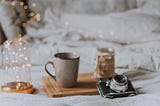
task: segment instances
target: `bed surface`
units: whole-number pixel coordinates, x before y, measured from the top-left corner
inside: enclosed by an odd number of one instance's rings
[[[160,102],[160,92],[159,94],[160,80],[159,76],[160,74],[160,8],[160,4],[159,0],[153,0],[153,2],[149,2],[145,5],[141,7],[127,11],[119,13],[114,13],[98,16],[100,15],[72,14],[64,14],[60,17],[58,19],[50,8],[46,9],[44,16],[44,20],[45,24],[42,26],[36,23],[30,22],[27,28],[28,34],[22,38],[26,40],[30,43],[31,50],[32,76],[32,82],[34,86],[37,90],[34,94],[26,94],[4,93],[0,92],[0,103],[2,106],[6,106],[10,105],[15,106],[69,106],[103,106],[104,104],[108,104],[108,106],[152,106],[159,106]],[[57,52],[74,52],[80,55],[80,65],[79,72],[81,73],[94,72],[95,65],[94,60],[97,47],[110,47],[115,49],[116,57],[115,59],[116,73],[121,74],[125,74],[132,81],[133,85],[136,89],[138,91],[138,95],[131,97],[112,99],[105,99],[98,95],[90,96],[83,96],[81,95],[65,97],[57,98],[51,98],[47,97],[42,88],[40,81],[42,77],[47,75],[44,70],[44,66],[47,61],[52,60],[52,55]],[[0,81],[4,79],[4,71],[1,70]],[[2,56],[0,55],[0,61]],[[1,67],[1,60],[0,65]]]
[[[34,86],[38,89],[35,93],[36,94],[24,94],[6,93],[2,93],[1,91],[0,95],[1,105],[4,106],[12,105],[13,106],[31,106],[29,105],[36,106],[54,106],[52,105],[60,106],[64,106],[68,105],[75,106],[93,106],[94,103],[94,106],[104,106],[105,103],[110,104],[109,106],[128,106],[129,103],[129,106],[141,106],[143,105],[148,106],[152,105],[155,106],[159,106],[159,87],[160,85],[159,72],[150,72],[143,70],[136,70],[124,73],[124,74],[128,76],[128,78],[132,81],[133,85],[139,93],[138,95],[131,97],[120,98],[114,99],[110,99],[102,98],[102,97],[98,95],[86,96],[79,95],[75,96],[62,97],[58,98],[53,98],[47,97],[45,93],[43,92],[40,81],[40,78],[46,74],[41,71],[41,72],[38,70],[43,70],[42,67],[36,67],[32,69],[32,81]]]

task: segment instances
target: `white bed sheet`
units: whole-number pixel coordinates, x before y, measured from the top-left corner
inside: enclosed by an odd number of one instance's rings
[[[46,25],[38,29],[32,27],[28,27],[27,32],[28,30],[28,35],[24,36],[24,39],[30,42],[31,46],[31,50],[32,56],[31,55],[32,69],[32,82],[34,86],[38,89],[34,95],[18,94],[0,93],[0,103],[2,106],[6,106],[10,105],[15,106],[21,105],[19,106],[37,106],[42,105],[47,106],[53,106],[54,104],[57,106],[65,106],[64,104],[72,105],[77,106],[84,106],[97,105],[102,106],[110,103],[112,104],[108,106],[143,106],[141,105],[148,106],[152,105],[155,106],[159,106],[160,102],[160,95],[159,90],[160,84],[160,80],[159,76],[160,72],[160,46],[159,33],[154,34],[152,33],[148,33],[153,39],[143,40],[137,43],[133,42],[132,43],[128,42],[122,42],[123,40],[119,42],[99,36],[98,37],[94,36],[89,36],[86,32],[75,30],[78,27],[68,27],[68,23],[62,23],[66,22],[65,18],[58,19],[53,15],[50,10],[46,10],[46,19],[45,17]],[[44,66],[47,61],[52,60],[52,55],[57,52],[74,52],[80,55],[80,67],[79,69],[80,73],[90,72],[94,72],[94,59],[97,47],[111,47],[115,49],[116,56],[115,61],[115,66],[117,67],[115,71],[120,74],[122,73],[127,75],[132,82],[134,87],[139,91],[138,95],[133,97],[113,99],[113,100],[103,98],[98,95],[92,96],[75,96],[59,98],[50,98],[46,96],[42,89],[40,81],[40,77],[47,75],[44,70]],[[154,4],[155,8],[152,9],[157,11],[155,12],[151,11],[142,11],[138,10],[130,11],[132,15],[136,13],[139,14],[151,15],[157,19],[160,15],[159,15],[159,7]],[[153,7],[146,5],[146,7],[143,7],[142,10],[148,10],[143,8],[148,8]],[[127,16],[123,12],[120,17]],[[134,21],[138,23],[133,23],[138,26],[139,22],[140,21]],[[3,76],[3,71],[1,71],[1,76]],[[0,76],[0,80],[4,79]],[[134,39],[139,39],[138,37]],[[128,14],[128,12],[125,13]]]
[[[0,97],[1,105],[4,106],[12,105],[13,106],[68,106],[66,105],[73,106],[103,106],[108,104],[110,106],[141,106],[143,105],[148,106],[152,105],[155,106],[159,106],[160,94],[159,92],[160,80],[159,76],[160,72],[151,72],[144,70],[131,70],[124,73],[124,74],[128,76],[128,78],[132,81],[133,85],[139,93],[138,95],[131,97],[120,98],[114,99],[110,99],[104,98],[99,95],[85,96],[80,95],[74,96],[63,97],[57,98],[53,98],[47,97],[43,91],[41,86],[40,79],[42,76],[46,75],[44,71],[43,66],[39,67],[36,67],[32,68],[32,82],[35,88],[36,87],[38,89],[36,93],[35,91],[35,94],[26,94],[6,93],[0,93]]]

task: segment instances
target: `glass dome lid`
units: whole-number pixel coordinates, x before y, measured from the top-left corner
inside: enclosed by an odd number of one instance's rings
[[[31,83],[31,73],[30,66],[31,68],[30,59],[30,51],[28,43],[25,41],[20,37],[18,37],[18,38],[10,40],[8,40],[3,43],[2,50],[2,63],[3,73],[5,77],[3,83],[2,85],[1,83],[1,91],[6,92],[13,92],[28,93],[32,93],[33,91],[33,87]]]

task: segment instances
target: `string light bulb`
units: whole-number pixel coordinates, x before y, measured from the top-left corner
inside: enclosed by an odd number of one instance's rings
[[[16,1],[12,1],[11,4],[13,6],[17,5],[16,4]]]
[[[24,9],[27,10],[29,7],[26,5],[24,5]]]
[[[33,6],[31,7],[36,7],[37,4],[35,3],[30,4]]]
[[[24,2],[20,2],[20,5],[23,6],[24,4]]]

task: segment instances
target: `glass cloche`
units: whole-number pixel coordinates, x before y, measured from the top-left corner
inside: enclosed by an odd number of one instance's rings
[[[23,40],[22,39],[20,36],[19,38],[11,40],[8,40],[3,43],[2,50],[2,69],[4,78],[3,79],[3,83],[1,85],[1,91],[4,92],[9,92],[26,93],[32,93],[33,91],[33,87],[31,83],[31,73],[30,66],[31,68],[30,59],[30,52],[29,47],[27,42]]]

